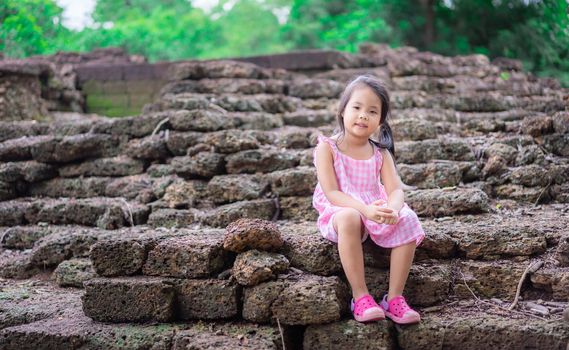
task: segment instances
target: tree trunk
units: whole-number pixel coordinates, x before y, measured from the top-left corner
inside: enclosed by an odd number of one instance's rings
[[[429,48],[434,41],[435,33],[435,11],[434,13],[435,0],[419,0],[422,6],[424,11],[425,21],[425,27],[423,39],[424,43],[424,48]]]

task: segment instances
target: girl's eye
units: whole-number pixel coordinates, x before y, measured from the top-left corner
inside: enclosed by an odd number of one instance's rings
[[[371,113],[376,114],[378,113],[375,111],[371,111]]]
[[[359,110],[359,107],[357,106],[352,107],[357,110]]]

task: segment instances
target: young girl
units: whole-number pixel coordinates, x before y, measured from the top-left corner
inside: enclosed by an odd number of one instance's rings
[[[351,287],[353,296],[351,307],[355,319],[360,322],[384,319],[386,315],[399,325],[420,322],[420,315],[408,306],[402,294],[414,256],[415,249],[425,236],[416,214],[404,202],[404,195],[401,182],[396,170],[393,158],[394,148],[391,130],[387,122],[390,107],[389,94],[381,82],[372,76],[364,75],[353,80],[345,89],[340,99],[337,117],[340,131],[330,138],[320,136],[314,152],[314,161],[317,171],[318,184],[314,192],[313,205],[319,213],[317,224],[324,237],[337,243],[342,266]],[[379,247],[392,248],[390,262],[389,289],[379,306],[369,293],[365,282],[362,243],[369,236]]]

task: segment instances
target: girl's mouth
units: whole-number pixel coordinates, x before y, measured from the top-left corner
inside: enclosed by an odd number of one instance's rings
[[[356,123],[355,126],[362,128],[367,128],[367,125],[358,123]]]

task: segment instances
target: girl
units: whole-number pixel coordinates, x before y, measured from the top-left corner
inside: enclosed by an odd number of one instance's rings
[[[314,192],[313,205],[319,213],[317,224],[323,236],[337,244],[342,265],[352,290],[351,309],[356,320],[362,322],[384,319],[386,315],[395,322],[401,324],[420,322],[420,315],[408,306],[402,294],[413,259],[416,246],[424,239],[424,233],[416,214],[404,202],[404,195],[401,182],[396,170],[393,158],[394,148],[391,130],[387,122],[390,107],[389,94],[381,82],[372,76],[365,75],[358,77],[347,85],[340,99],[337,117],[340,131],[330,138],[319,136],[314,153],[314,161],[317,171],[318,184]],[[365,282],[362,243],[369,236],[379,247],[392,248],[390,260],[389,289],[379,306],[369,293]]]

